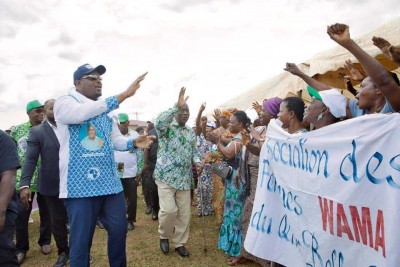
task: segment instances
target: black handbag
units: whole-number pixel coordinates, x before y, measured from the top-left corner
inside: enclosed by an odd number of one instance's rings
[[[225,162],[220,162],[218,163],[214,163],[212,166],[212,172],[217,175],[221,177],[221,178],[225,180],[226,179],[230,178],[230,177],[232,173],[232,167],[230,166]]]

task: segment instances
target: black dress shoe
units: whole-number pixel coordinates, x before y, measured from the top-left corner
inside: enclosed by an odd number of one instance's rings
[[[135,228],[135,226],[133,222],[128,222],[127,225],[127,229],[130,230],[134,230]]]
[[[169,253],[169,240],[167,239],[160,239],[160,247],[161,251],[165,254]]]
[[[154,211],[152,213],[152,220],[158,220],[158,212]]]
[[[18,253],[16,254],[17,258],[18,264],[22,264],[24,261],[26,257],[26,253],[20,252],[22,253]]]
[[[150,214],[152,211],[152,207],[151,206],[147,206],[145,213],[148,214]]]
[[[58,256],[57,262],[56,262],[53,267],[62,267],[66,266],[67,262],[68,264],[69,259],[69,255],[64,252],[62,253]]]
[[[189,257],[189,252],[184,246],[180,246],[180,247],[175,248],[175,252],[176,250],[180,256],[185,257]]]
[[[100,220],[97,220],[96,225],[101,229],[105,229],[104,225],[103,224]]]

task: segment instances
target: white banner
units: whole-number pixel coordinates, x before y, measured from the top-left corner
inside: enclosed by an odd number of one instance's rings
[[[400,114],[384,115],[377,114],[365,116],[331,125],[318,130],[303,134],[291,135],[284,131],[273,120],[269,125],[265,142],[260,155],[259,175],[255,202],[244,246],[247,251],[261,258],[268,259],[289,266],[316,266],[320,267],[357,266],[400,266]]]

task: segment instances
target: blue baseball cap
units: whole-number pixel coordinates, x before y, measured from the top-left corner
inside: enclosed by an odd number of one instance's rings
[[[76,81],[82,78],[82,76],[95,72],[100,73],[98,74],[102,75],[106,72],[106,68],[102,65],[98,65],[98,66],[94,68],[89,64],[85,64],[77,68],[73,75],[73,82],[75,86],[76,82]]]

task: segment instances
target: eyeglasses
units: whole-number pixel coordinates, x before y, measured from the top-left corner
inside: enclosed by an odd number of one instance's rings
[[[86,76],[82,76],[81,79],[87,79],[91,81],[95,81],[97,80],[101,81],[103,78],[101,76],[93,75],[84,75]]]

